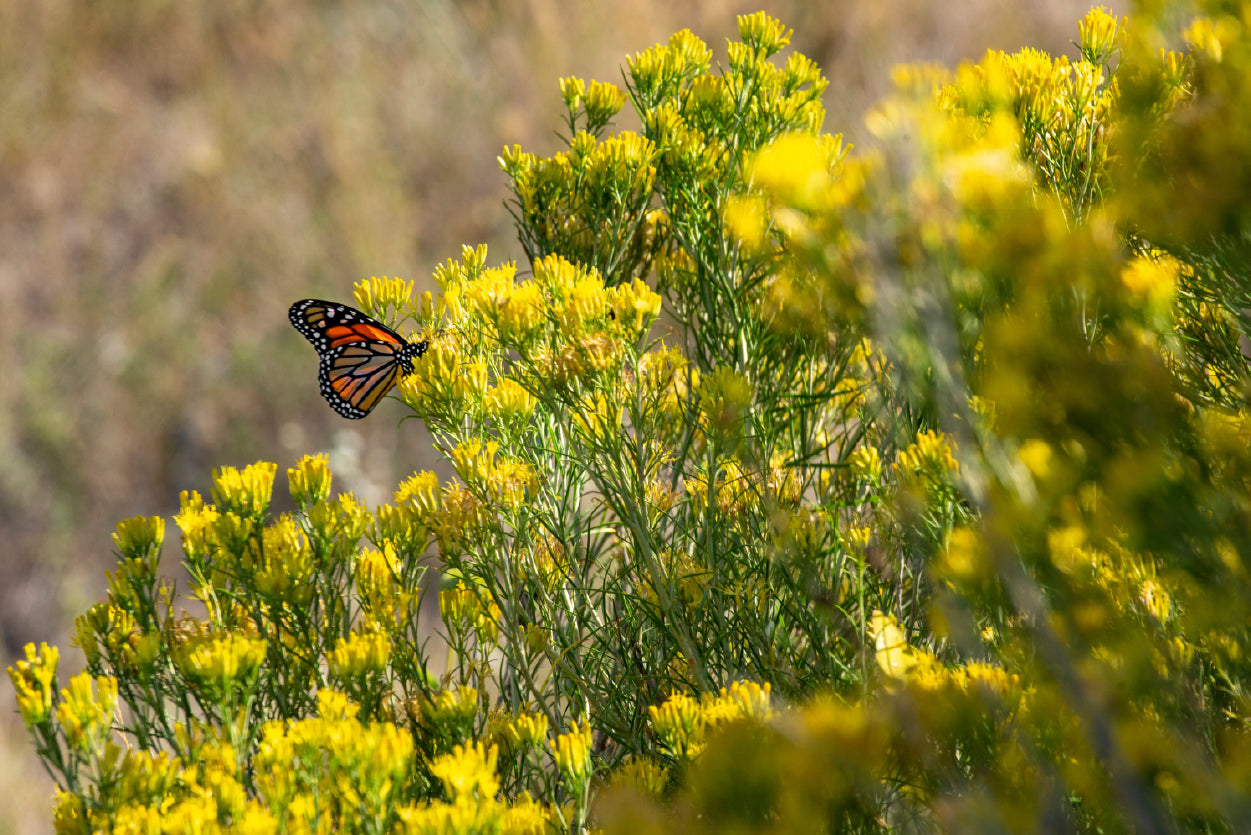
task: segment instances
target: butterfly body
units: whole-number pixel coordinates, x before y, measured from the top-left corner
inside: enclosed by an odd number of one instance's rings
[[[342,416],[353,419],[364,418],[390,390],[401,377],[413,372],[413,361],[426,353],[428,342],[409,343],[389,328],[350,306],[316,299],[304,299],[292,305],[288,313],[291,323],[314,347],[320,358],[318,379],[322,396]]]

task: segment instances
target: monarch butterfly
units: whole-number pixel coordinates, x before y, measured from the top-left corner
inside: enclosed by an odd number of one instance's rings
[[[413,360],[423,355],[429,346],[428,340],[410,344],[389,328],[350,306],[314,299],[306,299],[294,303],[289,310],[289,318],[293,325],[315,348],[320,358],[318,377],[322,396],[342,416],[353,419],[364,418],[391,389],[402,375],[413,372]]]

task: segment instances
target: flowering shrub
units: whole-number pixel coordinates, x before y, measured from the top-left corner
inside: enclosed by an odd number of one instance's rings
[[[1246,705],[1251,479],[1246,408],[1247,216],[1215,160],[1241,161],[1251,48],[1240,18],[1212,16],[1189,27],[1185,52],[1157,49],[1169,33],[1094,10],[1079,24],[1080,59],[996,54],[954,71],[901,67],[895,92],[868,116],[877,147],[857,155],[820,130],[825,81],[807,58],[777,59],[790,34],[763,14],[743,17],[725,69],[713,71],[710,50],[686,31],[628,61],[627,87],[565,79],[567,150],[545,160],[513,147],[501,157],[529,270],[490,264],[482,247],[436,269],[437,295],[394,279],[362,282],[355,301],[375,317],[411,320],[431,346],[397,391],[457,473],[451,481],[417,472],[373,512],[333,490],[324,458],[307,457],[287,472],[296,515],[270,514],[275,465],[216,472],[211,500],[185,493],[177,520],[191,583],[187,600],[158,578],[164,522],[140,517],[120,523],[109,596],[77,622],[89,669],[58,690],[56,648],[44,647],[10,669],[22,715],[58,784],[57,829],[498,832],[666,829],[1223,829],[1251,814]],[[447,671],[434,677],[417,610],[437,593]],[[641,133],[609,131],[627,101],[639,112]]]

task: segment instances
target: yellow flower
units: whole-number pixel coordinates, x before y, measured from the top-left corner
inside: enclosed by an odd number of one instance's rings
[[[671,697],[661,706],[649,706],[648,711],[653,730],[662,744],[679,757],[693,757],[702,750],[705,730],[704,716],[697,701],[689,696],[680,693]]]
[[[252,541],[243,561],[251,571],[257,590],[272,597],[285,599],[294,604],[301,605],[307,603],[314,585],[310,582],[314,569],[312,552],[293,518],[285,515],[264,530],[260,549]]]
[[[1182,268],[1180,262],[1170,256],[1159,254],[1136,257],[1128,262],[1121,272],[1121,281],[1135,299],[1142,300],[1150,307],[1168,309],[1172,303]]]
[[[113,536],[114,541],[122,555],[127,558],[134,559],[157,555],[163,542],[164,532],[164,519],[157,516],[150,517],[138,516],[123,521],[119,523]]]
[[[483,596],[490,597],[489,593],[485,588],[473,589],[460,580],[454,588],[440,590],[439,597],[440,615],[446,625],[457,634],[463,634],[470,630],[482,641],[489,645],[494,645],[498,632],[499,621],[502,614],[497,604],[492,599],[484,603]]]
[[[499,306],[497,312],[497,323],[501,340],[507,343],[516,343],[525,341],[537,331],[545,321],[544,300],[541,289],[534,283],[528,282],[517,286]]]
[[[59,659],[59,648],[42,643],[37,653],[33,642],[25,645],[26,660],[19,660],[7,670],[16,692],[16,699],[24,722],[29,729],[48,720],[51,713],[53,698],[53,687],[56,677],[56,670]]]
[[[436,757],[431,766],[431,773],[441,781],[450,799],[454,802],[468,799],[489,800],[499,791],[499,782],[496,773],[498,750],[496,746],[486,747],[480,742],[469,746],[456,745],[451,753]]]
[[[489,372],[487,364],[479,360],[462,364],[459,374],[453,382],[451,388],[452,396],[458,400],[480,401],[487,391]]]
[[[636,334],[643,334],[650,322],[660,313],[662,298],[637,277],[631,284],[621,284],[610,291],[612,307],[617,323]]]
[[[763,12],[758,12],[751,14],[738,16],[736,20],[740,37],[744,43],[771,55],[785,48],[790,42],[792,31]]]
[[[883,470],[880,455],[876,447],[870,446],[860,446],[852,454],[849,462],[853,473],[860,479],[868,484],[875,485],[880,482]]]
[[[69,686],[61,691],[61,701],[56,710],[57,719],[70,746],[84,752],[97,752],[105,743],[118,707],[118,687],[116,679],[108,676],[99,676],[94,680],[86,671],[71,678]],[[97,691],[93,694],[93,680]]]
[[[549,821],[549,816],[543,805],[532,799],[528,791],[524,791],[503,814],[501,835],[547,835],[554,830],[553,823]]]
[[[216,507],[204,504],[202,497],[196,491],[183,491],[180,496],[181,511],[174,518],[182,533],[182,548],[190,560],[202,560],[207,556],[215,540],[214,532],[220,514]]]
[[[905,477],[923,474],[934,476],[945,476],[958,471],[959,465],[954,457],[948,437],[943,433],[926,430],[918,433],[914,443],[899,453],[896,467]]]
[[[204,636],[192,636],[175,648],[172,654],[174,662],[187,679],[203,687],[218,698],[222,698],[229,694],[236,682],[243,683],[249,679],[265,659],[267,647],[266,640],[249,639],[233,633],[212,633]]]
[[[719,695],[705,694],[701,700],[702,715],[707,726],[713,726],[737,719],[750,718],[766,722],[773,717],[770,694],[771,685],[767,682],[763,685],[748,681],[737,681],[728,688],[721,688]]]
[[[1079,43],[1082,54],[1089,62],[1098,63],[1111,54],[1116,45],[1118,30],[1118,20],[1102,7],[1095,7],[1089,11],[1079,24]]]
[[[388,308],[399,310],[408,304],[412,295],[413,281],[403,281],[401,278],[372,277],[367,281],[358,282],[354,289],[354,297],[357,307],[379,317],[383,316]]]
[[[1146,579],[1139,588],[1139,601],[1148,612],[1160,622],[1166,621],[1169,615],[1171,598],[1168,590],[1154,579]]]
[[[1052,562],[1063,572],[1071,573],[1080,568],[1091,570],[1094,565],[1094,554],[1086,548],[1087,538],[1085,529],[1080,524],[1051,530],[1047,536],[1048,548]]]
[[[645,757],[632,757],[629,761],[615,770],[612,775],[612,785],[617,786],[630,786],[643,795],[659,799],[663,794],[668,784],[669,774],[666,768],[651,758]]]
[[[592,769],[591,751],[592,747],[592,736],[589,724],[580,727],[575,721],[568,733],[558,735],[551,743],[552,750],[555,763],[570,785],[574,794],[578,794],[591,775]]]
[[[403,835],[476,835],[480,833],[493,833],[499,831],[505,808],[490,798],[481,800],[452,803],[433,802],[423,807],[404,807],[399,810],[401,827],[396,831]]]
[[[410,704],[410,710],[415,707],[418,720],[422,727],[433,733],[446,736],[459,728],[463,728],[472,724],[478,712],[478,691],[474,688],[461,688],[457,690],[443,690],[432,696]]]
[[[258,462],[240,471],[233,467],[224,467],[213,473],[213,495],[215,503],[225,511],[235,513],[243,517],[259,517],[269,505],[276,468],[276,464],[265,462]]]
[[[420,471],[401,483],[394,495],[395,504],[412,506],[416,511],[420,520],[427,524],[441,513],[441,497],[437,475],[430,471]]]
[[[341,681],[361,679],[384,672],[390,659],[391,651],[391,643],[388,637],[382,634],[353,632],[339,641],[335,649],[328,654],[327,660],[330,673]]]
[[[289,489],[296,504],[302,507],[324,501],[329,497],[331,484],[331,475],[326,454],[314,455],[306,455],[293,467],[288,469],[288,477]]]
[[[537,748],[545,738],[549,726],[547,716],[538,712],[533,714],[523,714],[513,717],[504,730],[505,737],[513,747],[524,747]]]
[[[484,404],[488,413],[497,419],[507,421],[531,416],[537,405],[537,401],[521,384],[510,378],[502,378],[498,385],[488,390],[484,399]]]
[[[403,618],[411,608],[415,610],[418,599],[415,588],[406,590],[399,583],[402,567],[394,541],[385,539],[382,550],[368,549],[357,555],[354,571],[356,586],[366,614],[381,621],[391,617]],[[378,514],[382,515],[382,507]]]

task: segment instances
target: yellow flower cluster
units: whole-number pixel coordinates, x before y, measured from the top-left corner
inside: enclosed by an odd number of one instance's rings
[[[590,725],[585,723],[581,728],[575,721],[567,733],[559,734],[551,742],[552,753],[555,764],[567,782],[571,792],[576,796],[582,793],[594,771],[591,755],[592,749],[592,735]]]
[[[770,696],[771,685],[767,682],[763,685],[745,681],[739,681],[715,694],[704,693],[698,700],[684,694],[676,694],[659,706],[649,706],[649,715],[653,730],[663,746],[680,758],[694,758],[703,751],[709,730],[735,720],[750,719],[760,722],[770,722],[774,717]]]
[[[329,497],[331,485],[331,475],[326,454],[306,455],[293,467],[288,469],[288,485],[292,496],[298,506],[305,507],[324,501]]]
[[[386,635],[370,632],[354,632],[339,641],[337,646],[327,655],[329,673],[340,681],[346,682],[365,679],[381,675],[385,670],[390,660],[391,652],[391,641]]]
[[[60,652],[57,647],[42,643],[37,653],[34,643],[28,643],[25,648],[25,660],[20,660],[6,669],[15,688],[19,710],[26,725],[31,728],[47,721],[50,717],[53,705],[53,689]]]
[[[378,318],[385,318],[389,308],[399,311],[409,306],[412,297],[413,281],[404,281],[398,278],[372,277],[369,280],[358,282],[354,289],[354,300],[358,308]]]
[[[538,487],[537,477],[526,463],[517,459],[498,456],[499,442],[474,439],[462,444],[451,452],[451,459],[457,471],[468,487],[489,497],[498,507],[508,510],[514,510],[521,506]]]
[[[160,517],[151,517],[137,516],[119,523],[112,538],[124,558],[137,559],[158,555],[164,539],[164,519]]]
[[[327,812],[318,808],[313,798],[336,798],[345,814],[357,815],[361,803],[382,811],[395,804],[404,785],[414,753],[412,734],[389,722],[363,724],[356,719],[358,710],[345,695],[329,689],[318,692],[319,717],[290,722],[271,722],[264,725],[252,764],[259,795],[287,828],[302,831]]]
[[[576,114],[580,109],[584,109],[592,132],[599,126],[603,126],[624,107],[628,99],[626,92],[613,84],[593,80],[588,84],[582,78],[568,77],[560,80],[560,91],[567,107],[571,114]]]
[[[246,688],[266,656],[267,642],[259,639],[250,639],[234,633],[221,632],[190,636],[171,649],[172,659],[187,680],[203,688],[213,699],[229,699]]]
[[[273,482],[277,467],[271,462],[258,462],[241,470],[231,467],[224,467],[213,473],[213,500],[223,511],[233,513],[245,518],[259,518],[268,507],[272,494]]]
[[[508,746],[513,749],[526,748],[537,749],[546,737],[549,724],[546,715],[539,713],[523,713],[512,717],[502,731],[503,737]]]
[[[918,433],[914,442],[898,454],[895,469],[903,480],[917,479],[919,477],[935,480],[946,480],[959,471],[959,465],[954,456],[950,439],[943,433],[930,430],[924,430]]]
[[[455,587],[441,590],[439,594],[440,616],[453,634],[462,636],[471,632],[486,645],[493,645],[497,641],[501,610],[485,589],[472,587],[461,581]]]
[[[383,550],[367,549],[357,555],[354,568],[355,585],[363,608],[363,613],[373,624],[381,626],[388,624],[411,622],[416,615],[420,600],[420,596],[416,588],[407,588],[400,583],[402,566],[393,540],[388,538],[383,541]],[[393,510],[397,513],[403,513],[398,509]],[[380,508],[379,517],[383,515]]]

